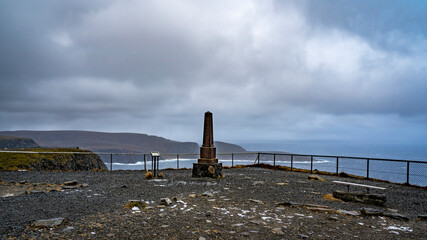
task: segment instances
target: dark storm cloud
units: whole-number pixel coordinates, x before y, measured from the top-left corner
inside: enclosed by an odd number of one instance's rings
[[[426,4],[414,2],[410,3],[375,1],[131,1],[37,1],[1,1],[0,6],[0,33],[2,40],[0,47],[0,114],[0,121],[5,129],[84,129],[114,131],[138,131],[188,140],[199,134],[200,116],[205,110],[213,110],[224,137],[257,135],[263,138],[304,137],[337,137],[360,133],[361,129],[368,131],[386,125],[385,129],[406,128],[410,132],[420,128],[420,123],[425,123],[427,114],[426,93],[427,55]],[[422,127],[420,135],[427,131]]]

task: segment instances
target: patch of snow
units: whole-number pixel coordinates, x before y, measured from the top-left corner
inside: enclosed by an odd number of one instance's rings
[[[414,231],[412,229],[408,227],[400,226],[392,225],[394,226],[390,226],[383,229],[388,230],[397,230],[405,232],[410,232]]]
[[[250,213],[250,211],[248,210],[241,210],[243,215],[244,214]]]

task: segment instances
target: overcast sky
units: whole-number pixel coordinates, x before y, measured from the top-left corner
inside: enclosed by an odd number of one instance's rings
[[[246,140],[334,139],[427,141],[427,1],[351,1],[299,1],[247,0],[187,1],[167,0],[31,1],[1,0],[0,6],[0,130],[88,130],[112,132],[136,132],[157,135],[180,141],[202,141],[203,113],[208,110],[214,113],[214,132],[216,140],[240,142]]]

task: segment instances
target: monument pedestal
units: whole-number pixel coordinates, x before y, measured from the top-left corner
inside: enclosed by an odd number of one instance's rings
[[[193,177],[200,178],[204,177],[217,178],[222,176],[222,163],[193,163],[192,176]]]

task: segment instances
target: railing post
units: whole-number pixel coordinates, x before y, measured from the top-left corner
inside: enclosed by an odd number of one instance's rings
[[[258,161],[258,164],[260,164],[260,154],[259,152],[257,157]]]
[[[276,154],[274,154],[273,157],[273,164],[275,167],[276,163]]]
[[[146,162],[146,154],[142,155],[144,156],[144,170],[147,171]]]
[[[369,168],[370,164],[370,160],[368,157],[367,162],[367,179],[369,179]]]
[[[111,152],[110,157],[110,171],[114,170],[113,169],[112,166],[113,162],[112,157],[113,156]]]
[[[179,154],[177,154],[177,169],[179,169]]]
[[[293,171],[293,155],[291,155],[291,171]]]
[[[339,175],[339,157],[336,157],[336,175]]]
[[[234,167],[234,154],[233,152],[231,156],[232,158],[232,167]]]
[[[155,156],[151,156],[153,167],[152,166],[153,172],[153,176],[156,177],[157,176],[156,173],[156,157]]]
[[[153,156],[151,156],[151,165],[152,169],[151,167],[153,174],[154,172],[154,168],[155,170],[154,166],[153,162],[154,162]]]
[[[314,172],[313,171],[313,156],[311,156],[311,162],[310,173]]]
[[[158,177],[159,171],[159,166],[160,156],[158,156],[157,159],[157,173],[156,177]]]
[[[408,160],[407,162],[407,178],[406,183],[409,184],[409,172],[410,174],[409,170],[410,166],[410,162]]]

